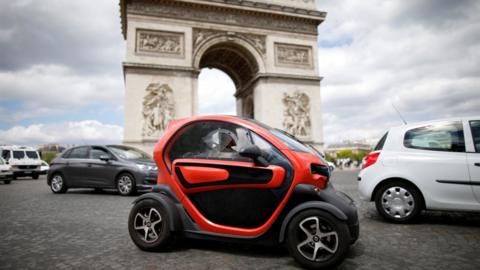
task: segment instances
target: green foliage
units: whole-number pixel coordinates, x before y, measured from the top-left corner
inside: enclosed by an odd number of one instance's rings
[[[363,151],[353,152],[353,150],[349,149],[342,149],[337,152],[337,159],[345,159],[349,158],[353,161],[362,161],[362,160],[368,153],[368,151]]]
[[[353,156],[353,151],[350,149],[342,149],[337,152],[337,159],[339,159],[352,158]]]
[[[353,157],[352,159],[356,161],[362,161],[363,159],[368,153],[367,151],[359,151],[358,153],[354,153]]]
[[[327,161],[335,163],[336,161],[336,160],[331,154],[327,153],[325,154],[325,158]]]
[[[50,163],[59,153],[55,151],[42,151],[41,156],[42,160],[47,161],[45,162]]]

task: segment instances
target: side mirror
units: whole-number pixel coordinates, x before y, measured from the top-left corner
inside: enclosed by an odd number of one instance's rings
[[[105,161],[109,161],[110,159],[111,158],[107,155],[101,155],[99,158],[100,160]]]
[[[259,166],[266,167],[269,165],[267,161],[262,155],[262,150],[256,145],[251,145],[246,147],[245,147],[240,150],[239,153],[240,156],[251,158],[254,160],[255,165]]]

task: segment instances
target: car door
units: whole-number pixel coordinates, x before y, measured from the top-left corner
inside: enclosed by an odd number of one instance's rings
[[[115,187],[114,182],[118,164],[114,156],[108,152],[105,148],[96,146],[92,146],[89,150],[89,154],[88,158],[87,167],[85,171],[85,175],[91,187]],[[102,156],[107,156],[111,159],[107,160],[101,160],[100,157]]]
[[[82,147],[77,147],[70,150],[69,154],[65,158],[66,163],[64,168],[61,172],[65,175],[67,183],[71,187],[89,187],[89,182],[87,174],[86,176],[86,171],[88,163],[89,146],[80,146]]]
[[[478,202],[480,202],[480,119],[476,120],[471,120],[466,123],[469,130],[471,131],[470,136],[471,140],[469,140],[470,149],[468,149],[467,155],[467,159],[468,165],[471,181],[471,186],[473,190],[475,196]]]
[[[419,187],[427,201],[427,207],[432,209],[453,210],[473,210],[477,207],[477,203],[470,185],[470,177],[468,171],[465,143],[464,129],[462,121],[449,121],[417,127],[406,131],[404,138],[405,153],[399,156],[399,163],[405,165],[400,168],[402,172],[412,177],[415,184]]]
[[[259,136],[244,128],[233,124],[216,121],[211,121],[194,124],[180,131],[181,135],[172,143],[168,156],[174,178],[185,195],[183,200],[188,212],[198,212],[204,218],[216,224],[244,228],[257,228],[266,222],[278,207],[290,186],[293,176],[293,169],[288,159],[283,156],[281,152]],[[255,165],[253,160],[240,156],[238,150],[253,144],[259,145],[270,165],[264,167]]]

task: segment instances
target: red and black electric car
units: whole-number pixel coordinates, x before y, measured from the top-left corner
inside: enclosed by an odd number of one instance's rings
[[[356,208],[352,199],[345,194],[335,190],[329,182],[330,173],[327,164],[317,152],[288,134],[250,119],[228,116],[204,116],[173,121],[154,149],[154,158],[158,166],[158,181],[152,192],[142,195],[135,201],[129,217],[129,233],[135,244],[142,250],[151,251],[163,250],[169,246],[176,235],[192,238],[209,239],[224,241],[249,241],[255,243],[285,244],[296,261],[304,267],[315,269],[334,266],[342,261],[349,246],[357,240],[359,233],[359,226]]]

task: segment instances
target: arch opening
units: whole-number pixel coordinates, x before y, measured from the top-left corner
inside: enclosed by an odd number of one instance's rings
[[[229,75],[218,69],[214,68],[203,68],[200,72],[198,79],[198,115],[210,115],[217,114],[236,115],[236,102],[234,97],[236,89],[234,82]]]
[[[202,92],[210,93],[215,95],[224,96],[223,92],[212,93],[211,89],[205,90],[204,87],[212,86],[215,82],[204,82],[203,79],[211,79],[210,75],[222,71],[231,78],[235,88],[233,95],[236,99],[236,114],[244,117],[254,118],[253,88],[252,83],[259,72],[259,66],[256,59],[249,50],[236,42],[222,42],[212,45],[205,50],[201,55],[198,62],[198,68],[202,70],[199,79],[199,103],[209,97],[204,97]],[[203,114],[210,111],[203,109],[203,105],[199,104],[199,113]],[[225,89],[226,93],[231,90]]]

